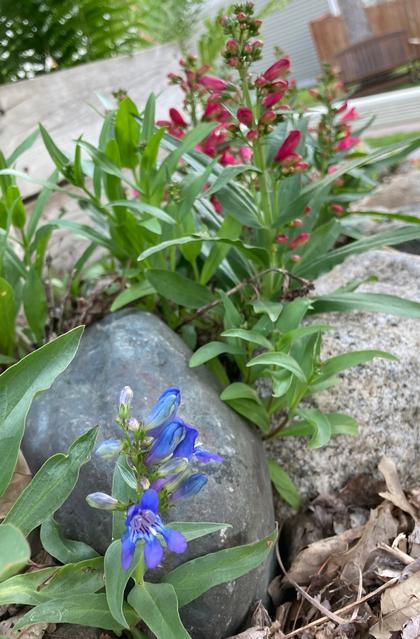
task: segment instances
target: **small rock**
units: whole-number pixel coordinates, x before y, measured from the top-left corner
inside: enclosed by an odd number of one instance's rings
[[[109,316],[86,329],[77,357],[49,390],[34,401],[28,417],[23,449],[31,470],[35,472],[51,454],[67,450],[71,442],[96,423],[101,425],[98,441],[117,435],[118,429],[114,422],[120,389],[128,383],[134,390],[133,414],[144,415],[165,388],[176,384],[182,391],[181,415],[200,428],[201,439],[206,447],[223,455],[226,462],[208,464],[209,482],[196,499],[180,503],[171,514],[172,520],[228,522],[232,527],[190,543],[187,553],[181,556],[171,555],[170,567],[189,559],[224,548],[251,542],[264,537],[274,529],[272,494],[262,446],[258,435],[235,413],[219,399],[220,389],[206,368],[190,369],[188,364],[191,353],[182,340],[160,320],[151,314],[132,311],[124,311]],[[218,639],[236,631],[244,619],[254,600],[264,598],[271,575],[271,565],[266,565],[230,584],[213,589],[183,610],[183,618],[194,639]],[[72,495],[57,515],[67,537],[83,540],[103,553],[111,539],[111,514],[90,509],[85,502],[86,494],[97,491],[110,492],[111,464],[95,456],[82,470],[79,481]]]
[[[322,353],[323,359],[351,350],[376,349],[392,352],[400,360],[392,361],[378,358],[340,374],[341,380],[336,386],[314,396],[314,405],[326,412],[343,412],[355,417],[359,423],[361,433],[356,437],[335,437],[327,448],[311,450],[304,445],[302,439],[290,438],[270,442],[269,451],[290,474],[306,498],[337,490],[351,477],[360,473],[371,472],[378,477],[377,465],[384,453],[396,462],[402,484],[407,487],[420,484],[420,439],[419,418],[420,394],[418,382],[420,375],[419,357],[420,349],[419,320],[385,314],[352,312],[317,315],[314,321],[331,324],[334,328],[324,334]],[[382,250],[352,257],[316,281],[316,293],[325,294],[355,279],[362,279],[370,275],[378,275],[379,282],[363,284],[357,291],[393,294],[416,301],[420,300],[420,258],[393,250]]]

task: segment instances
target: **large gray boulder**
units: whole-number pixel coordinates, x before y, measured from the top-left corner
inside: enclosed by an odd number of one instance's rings
[[[223,455],[225,463],[212,463],[205,467],[209,474],[209,482],[196,498],[179,504],[171,514],[171,519],[179,521],[213,521],[231,524],[231,528],[190,543],[186,554],[171,556],[169,567],[203,554],[239,544],[249,543],[265,536],[274,529],[274,520],[271,489],[260,438],[241,418],[219,399],[219,388],[207,369],[190,369],[188,363],[191,353],[182,340],[159,319],[148,313],[129,311],[111,315],[87,329],[76,357],[66,372],[57,379],[51,389],[36,399],[29,413],[23,450],[32,471],[36,471],[49,456],[59,451],[66,451],[73,440],[95,424],[100,424],[99,441],[117,435],[118,429],[114,422],[120,389],[128,383],[134,390],[133,414],[144,415],[164,389],[176,384],[183,394],[179,414],[200,428],[202,441],[206,447]],[[191,604],[183,610],[183,618],[194,639],[219,639],[233,633],[242,623],[254,600],[264,597],[272,573],[269,561],[265,566],[229,585],[217,587]],[[111,514],[89,508],[85,501],[86,494],[97,491],[110,492],[112,464],[95,456],[83,469],[74,492],[57,515],[66,536],[84,541],[103,553],[111,539]]]
[[[418,381],[420,377],[420,320],[383,314],[354,312],[317,315],[314,321],[332,324],[333,329],[324,334],[322,357],[327,358],[346,351],[368,349],[378,349],[390,352],[399,357],[398,361],[377,359],[344,372],[338,385],[314,396],[314,405],[326,412],[338,411],[354,416],[360,424],[360,434],[357,438],[341,436],[334,438],[327,448],[310,450],[297,438],[282,439],[269,443],[269,453],[279,461],[295,480],[304,497],[309,498],[338,489],[348,478],[366,471],[377,475],[377,465],[384,453],[396,462],[403,485],[418,485],[420,478],[420,391]],[[420,258],[393,250],[381,250],[350,258],[316,281],[316,294],[326,294],[355,279],[363,279],[370,275],[377,275],[380,281],[363,284],[358,291],[393,294],[413,300],[420,301]]]

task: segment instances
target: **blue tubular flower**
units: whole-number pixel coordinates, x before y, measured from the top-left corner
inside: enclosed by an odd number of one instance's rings
[[[201,446],[196,444],[196,440],[198,436],[198,431],[191,426],[185,425],[186,432],[184,438],[176,448],[173,453],[173,457],[184,457],[189,460],[191,460],[193,456],[199,463],[207,463],[213,460],[219,462],[224,461],[224,458],[217,454],[206,450]]]
[[[157,535],[161,535],[165,541],[168,549],[179,554],[186,550],[187,544],[185,537],[179,532],[166,527],[163,523],[158,513],[159,499],[157,492],[150,488],[144,494],[140,503],[130,506],[127,512],[126,525],[126,531],[122,538],[121,564],[124,570],[129,570],[134,556],[136,545],[139,541],[144,540],[144,555],[146,566],[150,569],[156,568],[162,559],[163,553],[163,548]]]
[[[122,441],[114,439],[108,439],[110,440],[105,440],[100,444],[96,450],[96,454],[104,459],[112,459],[118,456],[122,448]]]
[[[192,497],[198,493],[208,481],[208,476],[203,473],[198,473],[191,475],[181,483],[179,487],[172,493],[170,497],[171,501],[176,501],[180,499]]]
[[[146,465],[152,465],[164,460],[172,454],[185,435],[185,427],[184,423],[181,419],[176,417],[164,427],[155,440],[145,461]]]
[[[157,428],[173,417],[174,417],[181,401],[181,394],[179,389],[175,387],[171,387],[164,391],[161,395],[156,403],[144,420],[144,427],[146,431]]]

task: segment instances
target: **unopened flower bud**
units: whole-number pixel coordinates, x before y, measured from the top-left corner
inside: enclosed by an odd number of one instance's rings
[[[133,397],[133,392],[130,386],[125,386],[122,390],[120,394],[119,402],[120,406],[125,406],[129,407],[132,401]]]
[[[172,493],[171,497],[171,501],[177,501],[178,499],[191,497],[197,494],[208,481],[208,476],[203,473],[197,473],[192,475],[183,481],[177,489]],[[169,492],[168,485],[167,487]]]
[[[289,239],[287,235],[285,234],[279,234],[275,237],[275,241],[278,243],[287,243]]]
[[[113,439],[109,439],[102,442],[96,450],[96,454],[100,457],[104,459],[112,459],[118,456],[122,448],[122,444],[120,440]]]
[[[252,45],[253,48],[256,49],[260,49],[262,48],[264,44],[262,40],[255,40]]]
[[[179,389],[175,387],[171,387],[162,393],[155,405],[146,417],[144,421],[145,430],[150,430],[158,427],[173,416],[174,416],[179,406],[181,399],[181,395]]]
[[[157,474],[161,478],[180,473],[187,469],[188,463],[188,459],[181,457],[174,457],[169,460],[163,464],[159,466]]]
[[[237,57],[232,57],[227,60],[227,64],[230,66],[235,67],[237,67],[239,63],[239,61]]]
[[[238,43],[235,39],[231,39],[226,42],[226,50],[232,53],[237,53]]]
[[[292,255],[290,259],[294,262],[299,262],[301,259],[302,258],[298,255]]]
[[[105,493],[100,492],[96,492],[86,496],[86,500],[89,505],[93,508],[110,511],[115,510],[118,505],[118,500],[109,495]]]
[[[140,487],[144,490],[148,490],[150,487],[150,482],[148,478],[146,477],[142,477],[139,481],[139,483]]]
[[[139,429],[140,425],[138,421],[135,417],[130,417],[127,423],[128,429],[133,432],[137,432]]]
[[[298,218],[297,218],[291,222],[290,225],[291,227],[296,228],[303,226],[303,222],[302,219]]]

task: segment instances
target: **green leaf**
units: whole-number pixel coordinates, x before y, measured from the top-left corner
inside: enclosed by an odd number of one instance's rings
[[[260,541],[244,545],[226,549],[212,553],[187,562],[179,566],[163,577],[163,581],[172,585],[175,589],[179,602],[179,606],[183,607],[200,596],[211,588],[220,584],[230,582],[252,571],[265,561],[271,552],[277,540],[277,529]]]
[[[267,462],[271,480],[280,496],[294,509],[298,510],[300,506],[300,495],[296,486],[284,469],[279,466],[277,462],[269,459]]]
[[[12,525],[5,523],[0,525],[0,581],[3,581],[20,571],[28,562],[31,554],[29,545],[21,531]]]
[[[10,355],[13,353],[15,342],[15,324],[17,308],[16,308],[15,295],[13,289],[7,281],[0,277],[0,351],[6,355]],[[1,423],[0,425],[0,442],[1,440]],[[1,493],[1,482],[0,480],[0,495]],[[1,469],[0,471],[0,479],[1,477]]]
[[[254,388],[244,383],[240,382],[235,382],[226,387],[221,394],[220,397],[223,401],[227,401],[235,399],[248,399],[255,402],[261,404],[261,401],[256,392]]]
[[[312,436],[308,444],[308,448],[319,448],[328,444],[330,440],[332,432],[331,425],[325,414],[323,414],[319,409],[300,409],[295,411],[313,426],[313,431]]]
[[[70,160],[56,145],[47,131],[42,124],[39,124],[39,129],[40,129],[44,144],[50,156],[58,170],[65,176],[68,176],[68,171],[70,167]]]
[[[143,214],[147,214],[160,220],[161,221],[171,225],[175,225],[175,220],[165,211],[157,207],[141,201],[137,200],[118,200],[107,203],[107,206],[114,207],[124,207],[139,213]]]
[[[0,605],[14,603],[22,605],[35,605],[66,596],[71,598],[73,594],[92,593],[102,589],[104,585],[103,558],[98,556],[97,558],[81,562],[68,564],[64,566],[54,566],[18,575],[7,580],[0,584]]]
[[[140,128],[138,123],[133,116],[138,114],[137,107],[129,97],[125,97],[119,104],[115,118],[115,134],[119,149],[122,166],[129,168],[135,168],[138,163],[138,159],[140,135]]]
[[[147,144],[152,136],[154,132],[155,122],[155,112],[156,100],[155,96],[152,92],[149,96],[144,110],[143,117],[138,119],[142,122],[141,133],[141,141],[143,144]]]
[[[420,317],[420,303],[410,300],[391,295],[383,294],[351,292],[333,293],[312,298],[313,312],[318,313],[342,311],[365,311],[380,312],[399,316],[416,318]]]
[[[7,515],[5,521],[14,525],[27,535],[58,509],[71,493],[78,479],[80,468],[90,459],[96,439],[97,429],[93,428],[77,439],[70,447],[68,454],[59,453],[54,455],[47,460],[36,474],[30,483],[20,495]]]
[[[0,495],[4,492],[12,476],[17,459],[20,445],[24,430],[26,417],[33,399],[39,392],[46,390],[51,386],[57,376],[65,370],[75,356],[84,327],[79,327],[59,337],[32,353],[23,358],[16,364],[7,369],[0,377],[0,444],[2,452],[2,462],[0,466]]]
[[[148,281],[144,281],[139,283],[134,284],[120,293],[114,300],[111,306],[111,311],[113,312],[141,298],[155,293],[154,289]]]
[[[174,589],[171,584],[163,583],[154,584],[145,582],[143,584],[135,586],[128,596],[128,602],[153,633],[157,639],[191,639],[190,635],[183,626],[179,616],[177,597]]]
[[[106,596],[110,612],[116,621],[125,628],[130,628],[125,616],[124,603],[124,593],[128,582],[131,576],[135,571],[140,560],[142,560],[143,548],[140,544],[136,550],[135,557],[129,570],[124,570],[121,565],[121,540],[119,539],[112,542],[105,554],[104,561],[106,592]]]
[[[39,131],[36,129],[30,134],[26,137],[22,143],[18,145],[11,155],[8,158],[6,162],[8,166],[12,166],[20,156],[30,148],[31,148],[39,134]]]
[[[420,225],[414,226],[407,226],[377,234],[349,243],[344,246],[331,251],[327,253],[320,253],[318,257],[315,257],[307,263],[297,265],[293,272],[300,276],[314,278],[318,276],[323,272],[331,270],[333,266],[342,262],[351,255],[358,254],[385,246],[396,245],[409,240],[418,239],[420,236]]]
[[[88,545],[83,542],[69,539],[62,537],[59,524],[51,517],[42,522],[40,533],[41,542],[44,549],[53,557],[63,564],[67,564],[74,563],[93,558],[98,557],[98,553]]]
[[[271,350],[273,346],[270,341],[257,331],[253,330],[247,330],[237,328],[239,329],[229,329],[224,331],[220,336],[227,337],[232,337],[241,339],[245,341],[250,342]]]
[[[230,400],[224,400],[233,409],[248,420],[259,426],[263,432],[268,432],[269,428],[269,416],[264,406],[252,399],[232,399]]]
[[[31,267],[23,288],[23,302],[25,313],[29,326],[33,332],[37,342],[41,342],[44,337],[45,326],[48,310],[46,295],[42,280],[36,271],[34,267]]]
[[[118,459],[114,469],[112,487],[112,495],[117,499],[124,503],[132,502],[133,503],[138,501],[137,491],[133,490],[125,480],[123,476],[124,471],[129,472],[131,471],[126,455],[121,454]],[[121,511],[114,511],[112,515],[112,536],[115,540],[121,538],[125,530],[125,513]]]
[[[32,609],[19,619],[18,623],[14,625],[14,630],[18,630],[28,625],[36,623],[68,623],[81,625],[113,631],[120,635],[121,627],[114,619],[109,610],[105,594],[89,594],[73,595],[67,592],[67,597],[62,597],[48,601],[39,605]],[[135,623],[137,619],[132,610],[127,607],[126,615],[129,615],[130,625]]]
[[[332,435],[341,435],[358,436],[358,424],[356,420],[352,417],[348,415],[341,413],[334,412],[330,413],[326,413],[324,414],[330,423]]]
[[[250,302],[256,314],[267,314],[272,322],[277,321],[283,309],[283,305],[277,302],[271,302],[273,301],[259,299],[258,301]]]
[[[200,347],[192,356],[189,363],[189,367],[197,367],[222,354],[227,353],[235,355],[239,355],[244,354],[244,350],[230,344],[224,342],[212,341]]]
[[[206,196],[209,196],[217,192],[224,187],[229,186],[236,177],[241,174],[248,171],[261,172],[257,167],[250,165],[236,165],[225,167],[221,173],[211,185],[209,189],[206,192]]]
[[[176,272],[168,271],[164,269],[149,269],[145,274],[147,279],[159,295],[181,306],[193,309],[203,306],[212,302],[214,298],[211,292],[205,287]]]
[[[268,352],[257,356],[251,360],[246,365],[249,367],[260,365],[265,366],[273,366],[283,368],[290,371],[292,373],[302,382],[306,382],[306,378],[304,373],[296,360],[291,356],[282,352]]]
[[[398,358],[389,353],[378,350],[364,350],[362,351],[355,351],[341,354],[328,359],[323,362],[319,377],[314,381],[317,383],[346,369],[366,362],[376,357],[384,358],[393,361],[397,361]]]
[[[219,531],[220,530],[225,530],[231,528],[231,524],[208,522],[169,522],[169,527],[182,533],[188,542]]]

